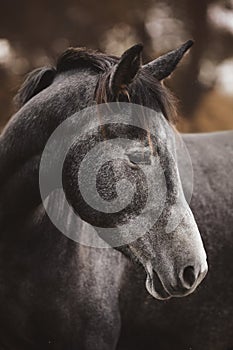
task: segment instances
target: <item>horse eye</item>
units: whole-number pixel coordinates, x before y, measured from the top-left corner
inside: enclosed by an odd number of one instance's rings
[[[140,169],[139,164],[136,163],[131,160],[129,160],[129,166],[133,169],[137,170]]]
[[[135,169],[139,169],[140,168],[139,165],[150,165],[151,163],[151,154],[149,150],[141,151],[136,150],[126,155],[128,156],[131,168]]]

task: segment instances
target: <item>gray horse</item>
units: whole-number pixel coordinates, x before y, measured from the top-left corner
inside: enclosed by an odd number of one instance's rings
[[[232,346],[231,331],[231,290],[226,281],[231,281],[231,260],[232,196],[230,188],[231,159],[225,155],[232,153],[231,133],[197,136],[183,136],[193,160],[195,183],[192,206],[207,247],[211,267],[218,262],[213,271],[197,292],[185,299],[169,298],[185,296],[194,292],[207,273],[206,256],[197,226],[188,204],[180,206],[178,200],[183,193],[178,167],[168,151],[173,145],[163,128],[164,122],[172,124],[174,119],[173,99],[160,82],[171,74],[182,57],[191,45],[190,41],[177,49],[144,66],[141,62],[142,45],[135,45],[119,58],[81,49],[68,49],[58,60],[56,68],[41,68],[30,74],[18,94],[18,101],[21,107],[3,132],[0,139],[0,173],[1,185],[0,216],[1,228],[0,259],[1,333],[0,342],[2,349],[141,349],[149,346],[158,349],[226,349]],[[108,227],[115,226],[120,230],[123,224],[140,212],[148,194],[143,175],[140,171],[141,156],[137,161],[129,151],[124,153],[124,160],[114,165],[111,161],[101,169],[97,182],[98,193],[110,204],[117,195],[116,184],[119,179],[127,178],[138,183],[137,192],[130,205],[116,215],[104,215],[87,206],[80,194],[77,178],[77,169],[87,151],[105,138],[111,139],[122,137],[140,140],[142,146],[138,153],[145,154],[152,144],[164,173],[167,191],[164,209],[155,225],[137,240],[117,248],[102,249],[80,245],[61,234],[51,221],[42,203],[39,188],[39,167],[42,152],[48,139],[59,124],[75,113],[90,105],[116,101],[128,101],[129,97],[132,103],[144,106],[160,112],[158,140],[150,139],[148,132],[123,125],[110,126],[93,132],[80,144],[73,145],[65,161],[63,171],[63,184],[68,201],[83,220],[77,229],[80,235],[84,234],[86,224]],[[182,217],[175,229],[167,235],[166,228],[172,215]],[[66,227],[70,224],[61,202],[57,209],[58,215],[63,215]],[[151,182],[156,184],[156,168],[151,161]],[[57,144],[58,153],[53,155],[50,167],[54,165],[60,150]],[[157,196],[152,196],[155,207]],[[154,298],[165,300],[158,303]],[[216,311],[218,318],[212,319]]]

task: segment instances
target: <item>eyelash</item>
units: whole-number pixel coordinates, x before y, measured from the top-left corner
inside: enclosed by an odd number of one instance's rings
[[[137,170],[139,170],[140,169],[139,164],[136,163],[130,160],[129,161],[129,165],[132,169]]]

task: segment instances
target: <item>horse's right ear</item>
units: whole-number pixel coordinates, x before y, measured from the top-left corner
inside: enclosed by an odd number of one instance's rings
[[[43,68],[38,68],[29,73],[27,77],[20,88],[15,98],[15,101],[19,107],[21,107],[34,96],[47,87],[52,83],[56,74],[56,70],[54,68],[50,67],[41,67]]]
[[[178,48],[169,52],[168,53],[161,56],[149,63],[143,66],[143,71],[145,71],[150,75],[154,76],[156,79],[160,81],[166,78],[171,75],[171,74],[175,69],[178,64],[185,54],[193,44],[194,42],[191,40],[189,40],[186,42]]]

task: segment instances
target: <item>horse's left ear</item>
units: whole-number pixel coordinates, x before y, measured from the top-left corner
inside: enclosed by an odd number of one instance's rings
[[[136,44],[123,53],[118,64],[115,65],[111,74],[109,83],[110,87],[110,91],[116,96],[123,90],[132,82],[142,65],[142,58],[141,53],[143,48],[143,44]]]
[[[23,83],[18,92],[14,100],[16,104],[20,107],[21,107],[28,101],[33,97],[50,85],[53,81],[56,74],[56,70],[52,67],[41,67],[43,68],[38,68],[29,73],[26,79]]]
[[[144,65],[142,69],[148,71],[148,73],[152,75],[159,80],[162,80],[168,77],[174,70],[184,55],[193,44],[194,43],[192,40],[188,40],[190,41],[185,42],[182,46],[177,49],[173,50],[149,63],[145,65]]]

